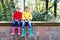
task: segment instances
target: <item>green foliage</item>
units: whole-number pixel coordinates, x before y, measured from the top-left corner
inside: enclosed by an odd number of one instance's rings
[[[11,21],[11,14],[14,10],[15,9],[15,5],[13,1],[14,0],[0,0],[0,21]]]
[[[50,21],[55,19],[56,18],[52,15],[48,14],[45,13],[47,12],[41,13],[37,12],[39,13],[34,12],[32,13],[33,17],[32,21]]]
[[[57,15],[56,20],[60,21],[60,15]]]
[[[50,13],[46,14],[46,12],[43,12],[44,10],[46,10],[46,0],[35,0],[35,3],[32,3],[32,1],[29,1],[29,2],[28,1],[26,3],[28,2],[28,6],[29,6],[30,10],[32,12],[33,18],[32,21],[50,21],[55,19],[54,14],[53,14],[54,11],[53,9],[54,9],[54,3],[52,3],[52,0],[50,0],[48,1],[48,10],[52,12],[52,14],[49,14]],[[14,7],[15,7],[15,4],[19,2],[17,0],[0,0],[0,21],[11,21],[11,14],[13,12],[15,8]],[[56,17],[57,20],[60,20],[60,16],[59,15]],[[16,1],[16,3],[14,3],[13,1]],[[57,4],[60,0],[57,1]],[[34,10],[35,12],[33,12]],[[57,12],[58,14],[60,14]],[[34,6],[36,6],[34,7]],[[25,0],[26,1],[26,0]],[[58,6],[57,6],[58,7]],[[58,10],[57,10],[58,11]],[[42,13],[41,13],[42,12]],[[52,14],[53,14],[53,15]]]
[[[0,12],[0,21],[2,21],[3,16]]]
[[[15,9],[13,8],[9,10],[8,10],[8,8],[3,11],[2,10],[0,14],[3,15],[1,16],[2,19],[0,21],[11,21],[11,15],[12,15],[12,13]],[[3,17],[2,16],[3,16]]]

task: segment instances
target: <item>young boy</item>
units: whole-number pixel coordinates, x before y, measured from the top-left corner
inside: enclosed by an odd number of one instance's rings
[[[29,8],[26,6],[22,15],[22,19],[24,20],[22,24],[22,35],[20,36],[24,36],[25,34],[25,24],[28,23],[28,29],[29,27],[28,31],[29,29],[28,33],[29,31],[29,36],[32,36],[32,30],[31,21],[29,20],[32,20],[32,15],[29,11]]]
[[[12,21],[13,19],[12,24],[12,35],[15,34],[15,25],[17,22],[18,26],[18,35],[20,35],[20,31],[21,27],[20,29],[20,24],[22,17],[22,13],[20,12],[20,8],[18,7],[17,6],[15,12],[12,13]]]

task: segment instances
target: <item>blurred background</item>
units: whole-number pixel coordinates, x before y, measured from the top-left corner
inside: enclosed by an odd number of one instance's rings
[[[14,8],[18,6],[22,9],[19,11],[23,12],[24,11],[24,7],[27,6],[28,6],[31,12],[33,17],[32,21],[60,21],[60,0],[0,0],[0,21],[12,21],[11,16],[12,18],[12,12],[16,9]]]

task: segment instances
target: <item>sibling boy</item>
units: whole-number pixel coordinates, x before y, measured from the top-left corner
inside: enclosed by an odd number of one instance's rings
[[[28,23],[28,29],[29,27],[28,32],[31,37],[32,35],[32,30],[31,21],[29,20],[32,20],[32,15],[29,11],[29,8],[26,6],[22,15],[23,22],[22,25],[22,35],[20,36],[24,36],[25,34],[25,24]]]
[[[22,13],[20,12],[20,8],[18,7],[17,6],[15,12],[12,13],[12,21],[13,19],[12,24],[12,35],[15,34],[15,25],[17,22],[18,28],[18,35],[20,35],[21,30],[20,32],[21,27],[20,29],[20,23],[22,19]]]

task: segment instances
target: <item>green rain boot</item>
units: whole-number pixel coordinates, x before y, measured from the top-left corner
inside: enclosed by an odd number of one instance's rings
[[[23,37],[25,34],[25,29],[22,29],[22,33],[21,36]]]
[[[32,32],[32,28],[29,28],[29,36],[33,36]]]

